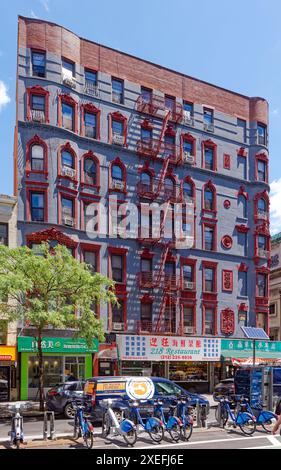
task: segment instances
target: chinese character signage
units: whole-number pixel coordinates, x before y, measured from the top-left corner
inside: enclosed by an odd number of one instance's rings
[[[221,344],[221,352],[224,357],[233,357],[240,358],[251,357],[253,354],[253,341],[249,339],[244,340],[230,340],[222,339]],[[256,350],[256,357],[263,358],[272,358],[272,359],[281,357],[281,342],[267,341],[260,340],[256,340],[255,348]]]
[[[120,360],[132,360],[169,361],[219,361],[221,353],[221,340],[213,338],[196,338],[161,336],[143,336],[121,335],[117,335],[117,342]]]
[[[88,348],[86,341],[83,339],[59,338],[48,338],[44,337],[42,340],[42,348],[44,353],[57,352],[64,353],[91,353],[98,352],[99,348],[98,340],[94,339],[92,341],[92,346]],[[18,352],[37,352],[37,340],[33,337],[18,337]]]

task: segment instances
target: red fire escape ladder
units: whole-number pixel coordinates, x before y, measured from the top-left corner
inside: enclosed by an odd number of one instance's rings
[[[167,300],[167,294],[164,293],[164,295],[162,297],[160,308],[159,316],[158,317],[156,326],[155,331],[157,333],[158,333],[161,327],[162,318],[163,318],[166,306]]]
[[[171,115],[171,111],[169,110],[166,115],[163,121],[161,132],[159,139],[158,145],[157,148],[157,155],[159,154],[161,147],[161,146],[163,139],[168,123],[169,120]]]
[[[169,164],[170,160],[170,156],[168,156],[164,161],[161,171],[159,180],[156,192],[155,193],[156,198],[158,196],[159,196],[162,186],[164,182],[165,177]]]

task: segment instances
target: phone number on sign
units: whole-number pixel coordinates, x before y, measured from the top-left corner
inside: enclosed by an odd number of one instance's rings
[[[177,360],[193,360],[194,358],[193,356],[189,355],[161,355],[160,358],[162,360],[172,360],[170,359]]]

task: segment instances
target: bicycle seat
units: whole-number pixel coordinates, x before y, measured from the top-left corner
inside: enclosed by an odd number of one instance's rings
[[[129,406],[132,407],[139,407],[139,402],[136,400],[130,400],[129,402]]]

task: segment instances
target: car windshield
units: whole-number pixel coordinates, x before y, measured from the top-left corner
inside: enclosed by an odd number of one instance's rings
[[[182,390],[176,385],[172,383],[168,382],[155,382],[155,384],[156,392],[161,395],[180,395],[182,394]]]

